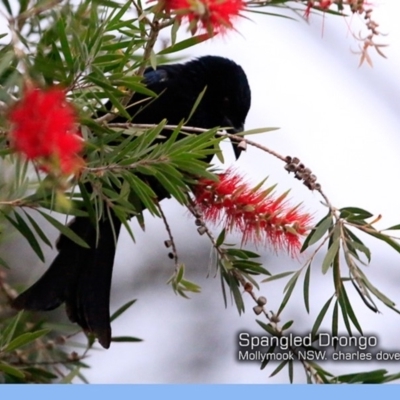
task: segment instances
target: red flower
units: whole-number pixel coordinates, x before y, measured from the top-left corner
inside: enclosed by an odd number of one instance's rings
[[[9,119],[12,125],[10,133],[11,142],[16,151],[24,154],[28,159],[36,162],[42,170],[48,171],[54,169],[66,174],[74,172],[82,165],[83,161],[77,154],[82,150],[83,141],[76,128],[76,115],[73,106],[66,101],[64,91],[60,88],[54,87],[46,90],[30,87],[25,89],[23,96],[10,110]]]
[[[210,36],[233,28],[232,20],[239,16],[245,5],[243,0],[165,0],[165,8],[169,11],[175,11],[179,18],[186,18],[190,24],[190,31],[194,34],[199,27],[208,32]]]
[[[309,0],[304,14],[305,18],[309,18],[311,11],[312,8],[314,8],[322,10],[328,10],[334,1],[332,0]]]
[[[242,244],[251,241],[257,244],[263,242],[272,246],[276,250],[286,249],[293,257],[301,246],[300,237],[308,232],[311,219],[310,215],[301,211],[299,207],[289,207],[285,199],[287,193],[275,199],[271,196],[273,188],[262,190],[258,187],[252,188],[244,182],[242,177],[229,170],[227,172],[219,175],[219,182],[205,179],[200,180],[194,191],[196,203],[202,211],[205,219],[215,223],[222,221],[227,231],[239,230],[243,235]]]

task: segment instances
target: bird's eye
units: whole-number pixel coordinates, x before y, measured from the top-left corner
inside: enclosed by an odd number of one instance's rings
[[[224,110],[226,110],[230,109],[231,105],[230,100],[228,97],[224,97],[222,100],[222,106]]]

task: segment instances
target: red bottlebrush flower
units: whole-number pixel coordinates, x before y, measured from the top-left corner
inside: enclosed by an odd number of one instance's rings
[[[215,223],[222,221],[228,233],[237,230],[243,234],[242,244],[251,241],[256,244],[264,243],[272,246],[275,251],[285,249],[294,257],[301,246],[300,237],[307,233],[311,220],[311,215],[303,212],[299,207],[289,207],[285,199],[287,193],[277,198],[272,198],[272,188],[263,191],[258,187],[252,188],[244,182],[242,177],[228,169],[227,173],[219,174],[219,181],[204,179],[199,181],[194,190],[196,204],[202,211],[205,219]]]
[[[11,108],[8,118],[12,125],[10,133],[10,141],[16,151],[24,154],[28,159],[36,162],[42,170],[48,171],[54,169],[64,174],[75,172],[82,165],[83,161],[78,155],[83,146],[83,141],[76,128],[76,114],[72,105],[66,101],[65,94],[61,88],[54,87],[46,90],[27,86],[21,99]]]
[[[330,7],[334,2],[334,0],[309,0],[305,11],[303,16],[307,19],[309,18],[311,11],[312,8],[314,8],[322,10],[328,10]]]
[[[241,0],[165,0],[165,6],[166,10],[175,12],[180,19],[186,18],[190,24],[190,31],[194,34],[199,27],[205,30],[211,36],[217,33],[224,32],[228,29],[233,29],[233,21],[236,17],[240,16],[240,12],[244,9],[245,3]]]

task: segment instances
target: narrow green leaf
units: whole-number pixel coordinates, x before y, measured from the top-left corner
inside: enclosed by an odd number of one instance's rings
[[[28,242],[32,249],[40,259],[43,263],[45,261],[43,253],[39,244],[37,240],[28,225],[18,213],[14,212],[15,217],[16,221],[9,216],[4,214],[7,220],[23,235]]]
[[[400,230],[400,224],[396,225],[395,225],[385,229],[383,230]]]
[[[20,311],[6,326],[0,336],[0,348],[2,348],[10,343],[13,338],[14,335],[20,319],[24,311]]]
[[[163,55],[168,54],[186,49],[192,46],[196,45],[209,39],[210,38],[208,34],[202,34],[200,35],[191,37],[166,48],[159,52],[158,55]]]
[[[112,337],[111,340],[113,342],[140,342],[144,340],[139,338],[127,336],[119,336],[117,337]]]
[[[332,318],[332,336],[334,337],[338,336],[338,323],[339,325],[338,318],[338,302],[336,299],[335,303]],[[335,351],[337,347],[337,341],[335,341],[335,346],[334,344]]]
[[[58,230],[65,236],[77,244],[85,248],[90,248],[89,245],[74,232],[67,226],[64,225],[46,213],[39,210],[37,211]]]
[[[342,285],[341,292],[341,296],[343,296],[343,302],[346,308],[348,314],[350,318],[354,325],[361,335],[363,335],[363,332],[352,307],[346,292],[344,285]],[[340,302],[340,297],[339,300]]]
[[[74,62],[74,58],[72,57],[71,50],[69,45],[70,41],[68,40],[65,28],[65,21],[62,17],[57,21],[56,25],[59,36],[60,43],[61,47],[61,50],[64,56],[66,62],[69,67],[73,66]]]
[[[322,264],[322,274],[326,274],[334,259],[338,253],[340,245],[340,238],[338,237],[337,239],[333,241],[326,254]]]
[[[236,306],[240,316],[245,310],[245,308],[242,295],[238,287],[234,282],[230,287],[232,293],[235,301]]]
[[[220,233],[216,241],[216,247],[220,247],[223,243],[225,239],[226,231],[224,227],[223,229]]]
[[[204,87],[204,88],[199,94],[191,110],[189,115],[187,117],[185,124],[189,123],[190,120],[193,115],[201,102],[207,90],[207,86]]]
[[[349,335],[352,336],[352,331],[349,318],[348,312],[345,302],[343,298],[342,291],[340,291],[338,299],[339,303],[343,319],[346,329]]]
[[[307,268],[304,280],[303,287],[303,294],[305,306],[307,313],[311,312],[310,311],[309,302],[309,290],[310,284],[311,266],[311,262],[310,262]]]
[[[24,210],[24,212],[29,221],[36,232],[43,242],[51,248],[52,248],[52,244],[51,243],[40,227],[34,219]]]
[[[267,282],[269,282],[283,278],[290,275],[294,274],[297,271],[289,271],[274,275],[273,275],[261,281],[262,283]]]
[[[79,375],[81,367],[79,366],[75,366],[65,377],[64,375],[63,379],[59,382],[64,384],[71,383],[72,383],[73,379]]]
[[[90,195],[87,189],[87,186],[81,182],[79,182],[79,187],[81,196],[83,200],[85,207],[85,209],[88,213],[91,223],[95,226],[97,222],[97,219],[95,210],[93,205],[93,201],[90,199]]]
[[[255,321],[267,332],[273,336],[277,336],[277,332],[275,328],[269,323],[267,324],[262,321],[258,320]]]
[[[247,130],[241,132],[235,133],[235,136],[244,136],[244,137],[249,135],[265,133],[275,131],[280,129],[282,128],[276,127],[265,127],[261,128],[258,128]]]
[[[380,240],[385,242],[389,245],[399,253],[400,253],[400,244],[391,238],[381,233],[374,230],[365,230],[363,229],[362,231]]]
[[[298,278],[300,274],[299,275],[300,269],[291,279],[288,283],[287,290],[280,306],[278,310],[277,315],[280,315],[283,310],[287,304],[291,296],[295,286]]]
[[[271,345],[265,354],[267,355],[262,362],[260,369],[262,370],[266,367],[270,360],[270,356],[269,358],[268,355],[274,352],[276,347],[276,345]]]
[[[313,340],[316,336],[317,333],[329,307],[331,302],[333,298],[333,296],[328,299],[328,300],[322,308],[317,317],[315,321],[311,332]]]
[[[9,0],[2,0],[2,2],[6,8],[7,11],[10,15],[11,16],[13,15],[11,6],[10,5]]]
[[[289,360],[288,368],[289,380],[292,385],[294,376],[293,370],[293,360]]]
[[[315,231],[326,219],[330,217],[330,212],[328,212],[327,216],[326,216],[317,223],[315,227],[308,235],[304,241],[301,250],[300,248],[300,252],[304,252],[309,246],[309,242],[313,235],[314,235]]]
[[[287,322],[282,326],[282,331],[289,329],[292,325],[294,321],[292,320],[291,320]]]
[[[25,377],[25,374],[20,370],[3,361],[0,361],[0,371],[1,371],[6,374],[13,376],[17,378],[22,379]]]
[[[319,241],[331,227],[333,224],[333,219],[331,215],[329,215],[329,216],[322,220],[320,225],[317,226],[316,229],[311,232],[309,241],[308,242],[308,247]]]
[[[10,51],[2,55],[0,62],[0,77],[6,69],[10,68],[10,66],[12,62],[14,59],[15,55],[13,51]]]
[[[110,322],[114,321],[116,319],[131,307],[136,301],[136,299],[135,299],[128,302],[122,306],[116,311],[113,313],[110,319]]]
[[[48,329],[43,329],[34,332],[30,332],[24,333],[19,336],[15,338],[5,347],[4,351],[9,351],[9,352],[22,347],[49,333],[51,331]]]
[[[201,287],[198,285],[190,281],[183,279],[180,283],[184,288],[187,292],[188,291],[195,293],[200,293],[201,291]]]
[[[285,366],[287,364],[289,360],[285,360],[281,362],[278,366],[269,376],[270,377],[272,377],[278,374]]]
[[[337,376],[335,379],[339,382],[344,383],[379,383],[383,381],[386,373],[387,375],[387,370],[380,369],[378,370],[370,371],[358,373],[349,374]]]
[[[344,207],[339,210],[341,213],[341,217],[346,218],[346,216],[353,215],[355,215],[363,219],[365,219],[369,218],[373,216],[371,213],[363,209],[355,207]]]

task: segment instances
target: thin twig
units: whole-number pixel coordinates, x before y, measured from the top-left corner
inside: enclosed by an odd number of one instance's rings
[[[172,233],[171,229],[165,214],[159,202],[157,202],[156,205],[159,211],[164,224],[169,237],[168,246],[166,247],[171,247],[172,252],[169,254],[172,254],[175,266],[175,271],[178,272],[179,270],[179,263],[178,254],[175,242]]]

